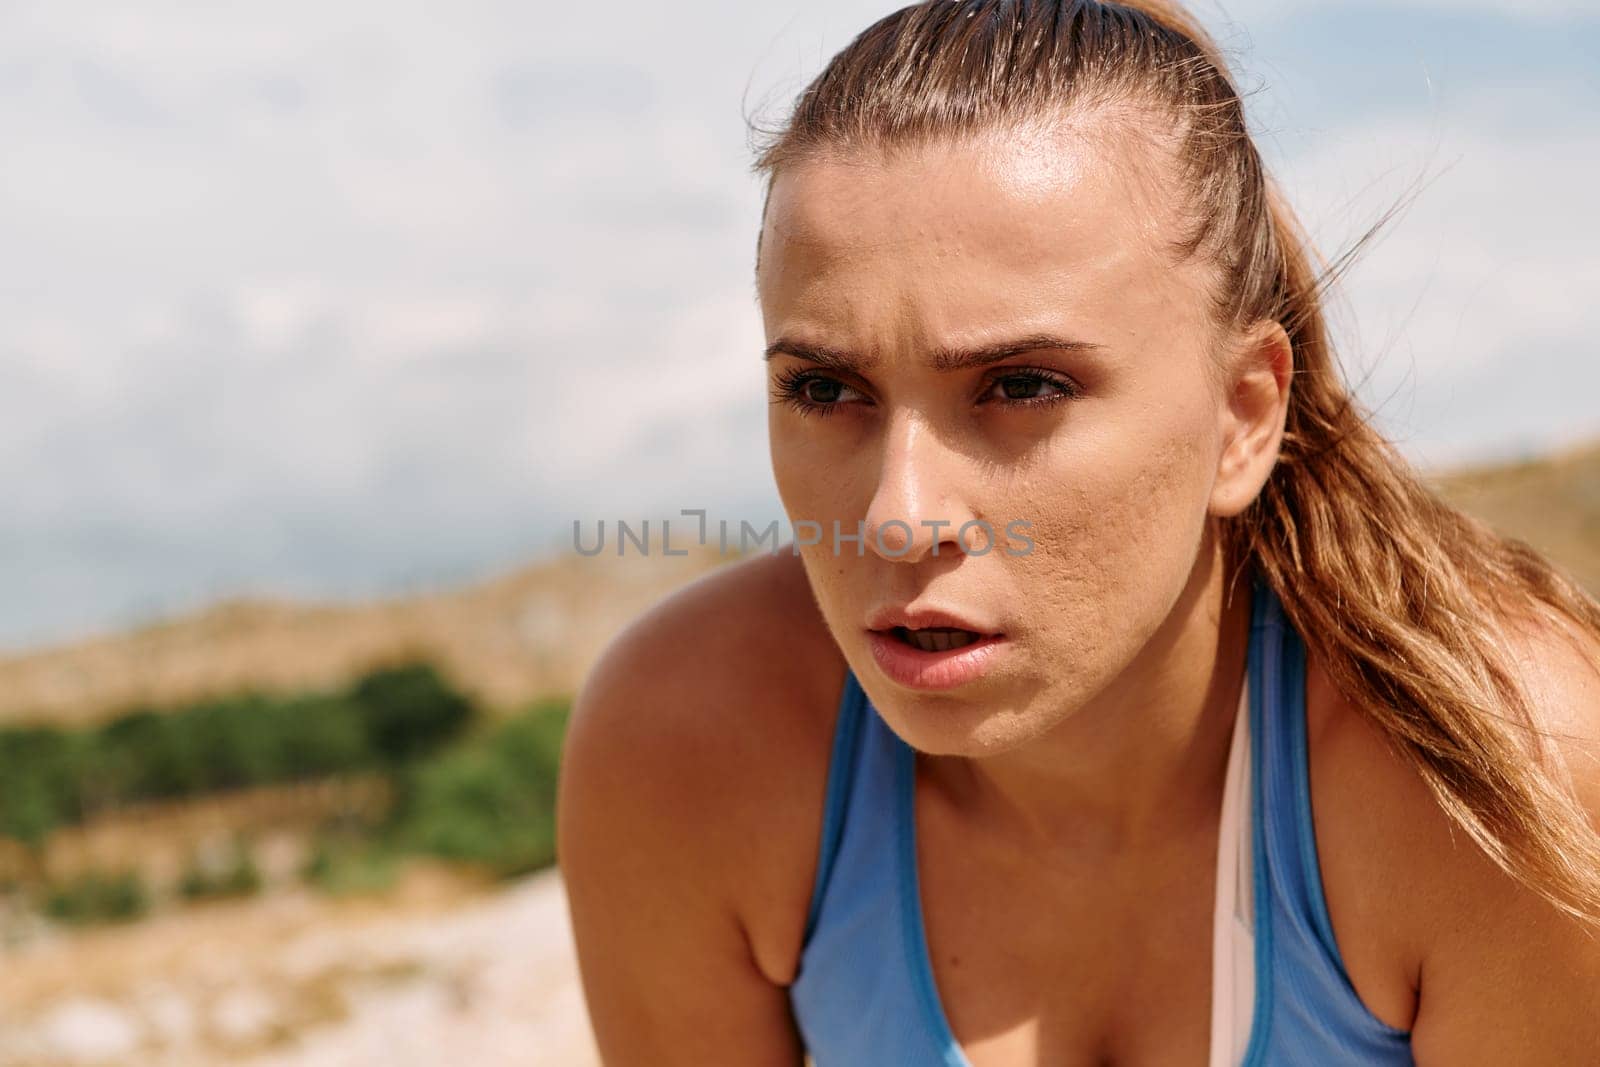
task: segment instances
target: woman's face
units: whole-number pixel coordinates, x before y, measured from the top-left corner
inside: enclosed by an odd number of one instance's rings
[[[1170,616],[1206,548],[1228,418],[1202,261],[1180,262],[1169,245],[1181,229],[1175,167],[1147,140],[1106,135],[1111,127],[1094,124],[862,155],[801,161],[779,172],[770,194],[757,270],[769,357],[771,458],[784,507],[798,530],[804,566],[823,615],[850,665],[891,727],[914,748],[942,754],[982,755],[1024,744],[1084,706],[1122,674]],[[923,651],[891,628],[895,615],[948,612],[989,637],[964,649]]]

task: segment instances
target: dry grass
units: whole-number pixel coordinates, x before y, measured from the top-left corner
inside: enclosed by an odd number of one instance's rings
[[[1600,594],[1600,441],[1534,460],[1454,473],[1437,480],[1438,488],[1457,506],[1484,519],[1502,533],[1524,540],[1564,568],[1590,591]]]
[[[36,857],[18,841],[0,836],[0,884],[10,881],[32,884],[40,880],[65,881],[92,871],[137,871],[149,887],[163,894],[171,893],[199,851],[226,849],[238,835],[249,839],[263,876],[272,882],[292,881],[305,858],[312,832],[333,819],[370,825],[379,821],[391,802],[391,784],[380,775],[371,775],[262,786],[217,793],[191,799],[145,803],[101,813],[82,825],[60,827],[50,834],[41,856]]]
[[[336,686],[381,663],[417,653],[433,660],[460,687],[494,710],[511,709],[548,694],[571,694],[609,636],[662,595],[722,562],[714,551],[698,551],[686,556],[567,557],[530,566],[486,583],[452,592],[360,604],[312,604],[259,600],[225,602],[196,615],[56,647],[0,658],[0,721],[94,722],[141,703],[164,707],[250,688],[279,691]]]

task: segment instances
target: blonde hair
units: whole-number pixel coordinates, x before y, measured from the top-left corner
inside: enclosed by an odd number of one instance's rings
[[[934,141],[1101,104],[1146,104],[1171,117],[1195,226],[1173,243],[1181,255],[1207,254],[1220,280],[1213,295],[1219,324],[1231,327],[1276,320],[1293,343],[1295,370],[1280,459],[1256,502],[1223,525],[1223,549],[1233,584],[1252,565],[1277,594],[1291,622],[1344,696],[1361,709],[1417,771],[1442,808],[1500,867],[1569,913],[1600,924],[1600,843],[1559,762],[1541,748],[1532,705],[1518,683],[1502,637],[1511,620],[1553,613],[1600,636],[1600,603],[1526,544],[1500,535],[1439,499],[1369,424],[1338,371],[1324,314],[1324,293],[1350,259],[1317,264],[1291,210],[1267,175],[1248,128],[1238,90],[1214,43],[1181,7],[1158,0],[1111,4],[1087,0],[929,0],[889,14],[856,36],[801,93],[785,125],[770,134],[754,165],[769,180],[794,161],[832,150]]]

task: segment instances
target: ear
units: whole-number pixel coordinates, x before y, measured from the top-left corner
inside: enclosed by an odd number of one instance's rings
[[[1293,348],[1282,325],[1274,320],[1253,326],[1235,346],[1223,374],[1221,450],[1208,513],[1223,518],[1240,514],[1256,499],[1276,464],[1286,421],[1293,370]]]

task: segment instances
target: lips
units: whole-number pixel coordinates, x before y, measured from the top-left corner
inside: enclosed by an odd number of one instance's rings
[[[1005,635],[988,623],[949,610],[929,608],[889,608],[873,613],[868,635],[875,663],[888,678],[907,688],[922,690],[950,689],[973,682],[985,674],[1006,643]]]
[[[908,606],[883,608],[869,615],[868,629],[881,632],[902,628],[910,630],[947,629],[964,631],[985,635],[998,634],[999,629],[980,620],[972,619],[953,611],[932,607],[912,609]]]

